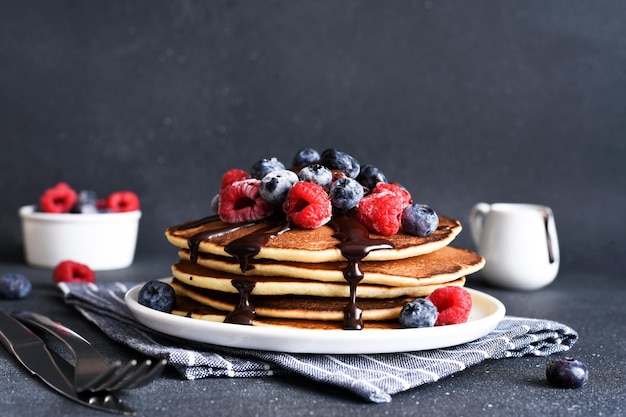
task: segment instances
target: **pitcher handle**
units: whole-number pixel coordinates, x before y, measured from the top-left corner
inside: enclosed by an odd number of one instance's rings
[[[483,202],[479,202],[473,206],[470,212],[469,218],[470,232],[476,246],[479,246],[481,241],[483,228],[484,218],[487,213],[491,210],[491,205]]]

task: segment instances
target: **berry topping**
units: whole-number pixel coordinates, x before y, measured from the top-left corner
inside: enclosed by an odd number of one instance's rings
[[[52,213],[66,213],[70,211],[75,204],[77,199],[77,194],[67,183],[61,182],[46,190],[41,196],[39,202],[40,207],[43,212]]]
[[[92,214],[100,212],[98,197],[95,191],[85,190],[78,193],[77,200],[71,211],[73,213],[88,214]]]
[[[385,192],[385,191],[394,193],[400,200],[400,205],[405,206],[412,203],[412,199],[411,194],[403,187],[397,184],[379,182],[372,190],[372,193],[376,193]]]
[[[345,173],[348,177],[355,178],[358,176],[360,169],[360,165],[356,159],[350,155],[337,149],[332,148],[324,150],[320,156],[320,164],[325,166],[332,170],[339,170]]]
[[[421,204],[412,204],[405,207],[402,214],[401,223],[402,228],[405,233],[422,237],[432,234],[437,228],[439,223],[439,219],[437,215],[429,206]]]
[[[106,201],[106,207],[113,212],[126,212],[135,211],[140,209],[140,201],[138,195],[131,191],[119,191],[113,193],[109,195]]]
[[[260,188],[260,194],[263,199],[268,202],[275,205],[279,205],[283,203],[289,191],[294,184],[299,181],[298,176],[292,171],[283,169],[281,170],[276,170],[269,173],[261,180],[259,188]]]
[[[260,181],[256,179],[252,178],[250,179],[235,182],[220,191],[218,213],[222,221],[229,223],[236,223],[260,220],[265,218],[272,214],[274,207],[260,196],[259,187]]]
[[[57,283],[63,282],[76,283],[91,283],[95,282],[95,273],[88,265],[68,260],[59,263],[55,268],[53,272],[53,280]]]
[[[138,294],[138,303],[149,308],[163,312],[170,313],[173,309],[175,305],[176,295],[174,289],[168,284],[164,282],[156,280],[152,280],[145,284],[140,290]]]
[[[260,160],[253,164],[250,172],[252,177],[260,180],[261,179],[270,172],[277,170],[282,170],[286,168],[277,158],[273,157],[274,158]]]
[[[402,328],[415,328],[432,327],[434,326],[438,316],[438,311],[435,305],[429,300],[425,298],[418,298],[413,301],[406,303],[401,310],[399,318],[400,324]]]
[[[320,185],[311,182],[299,181],[291,188],[283,205],[283,209],[287,219],[297,226],[306,229],[315,229],[325,224],[331,219],[332,213],[332,205],[329,196]]]
[[[343,210],[348,210],[356,207],[364,196],[363,186],[358,182],[352,178],[346,177],[334,181],[330,187],[329,192],[332,204],[336,208]]]
[[[579,388],[586,384],[588,380],[588,367],[582,362],[572,358],[566,357],[550,361],[547,365],[546,370],[546,377],[549,384],[556,387],[563,388]]]
[[[220,190],[233,183],[239,181],[251,178],[249,174],[245,171],[240,169],[231,169],[224,174],[221,181]]]
[[[365,165],[361,166],[359,174],[356,178],[362,186],[371,191],[379,182],[387,183],[387,179],[380,169],[370,164]]]
[[[318,151],[314,149],[310,148],[303,148],[297,152],[293,159],[292,164],[293,167],[297,167],[312,164],[320,159],[320,155]]]
[[[394,193],[390,191],[381,191],[364,197],[359,204],[356,214],[356,218],[366,226],[369,230],[382,235],[392,235],[397,233],[400,228],[400,219],[404,206],[400,198]]]
[[[312,182],[318,184],[322,186],[326,186],[330,185],[333,179],[333,175],[332,171],[328,168],[324,166],[317,164],[313,164],[305,167],[300,170],[298,174],[299,179],[303,181],[307,181]]]
[[[16,273],[9,273],[0,277],[0,299],[18,299],[25,298],[30,292],[32,288],[32,284],[24,275]]]
[[[464,323],[468,320],[472,305],[472,300],[471,295],[468,291],[461,287],[455,286],[444,286],[436,289],[427,297],[437,308],[439,314],[435,325],[437,326]]]

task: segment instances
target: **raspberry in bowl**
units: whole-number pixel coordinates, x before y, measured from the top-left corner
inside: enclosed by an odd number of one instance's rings
[[[126,268],[132,264],[135,253],[139,223],[141,213],[138,196],[130,191],[121,191],[112,193],[105,198],[99,199],[93,191],[83,191],[78,193],[65,183],[59,183],[43,192],[38,204],[24,206],[19,209],[22,227],[24,250],[26,261],[31,266],[47,268],[53,268],[63,261],[70,260],[88,265],[94,270],[110,270]]]

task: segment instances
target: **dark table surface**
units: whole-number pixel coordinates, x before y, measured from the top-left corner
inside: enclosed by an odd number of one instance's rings
[[[617,416],[626,414],[626,389],[624,383],[624,367],[626,305],[621,299],[626,289],[626,281],[621,276],[562,271],[550,286],[534,292],[520,292],[498,289],[482,284],[479,274],[470,278],[467,285],[493,295],[504,303],[510,315],[551,319],[569,325],[579,332],[580,339],[566,355],[580,359],[589,366],[589,383],[580,389],[559,389],[550,387],[545,380],[545,368],[550,357],[526,357],[517,359],[489,360],[434,383],[395,395],[389,404],[372,404],[330,385],[324,385],[296,376],[281,376],[262,378],[214,378],[191,381],[182,380],[170,368],[163,377],[140,389],[124,392],[121,396],[128,404],[136,408],[139,416],[317,416],[446,415],[450,416],[501,415],[536,416],[540,415],[603,416]],[[0,414],[5,417],[32,416],[107,415],[74,403],[58,395],[34,378],[4,351],[0,356],[0,378],[3,382],[0,397]],[[128,358],[134,356],[133,351],[113,342],[62,300],[51,279],[51,271],[27,267],[19,259],[14,263],[2,262],[0,270],[26,273],[35,285],[28,299],[0,302],[3,311],[29,309],[41,312],[65,322],[92,341],[104,355]],[[166,276],[169,270],[169,260],[138,259],[129,269],[96,273],[101,282],[145,279]]]

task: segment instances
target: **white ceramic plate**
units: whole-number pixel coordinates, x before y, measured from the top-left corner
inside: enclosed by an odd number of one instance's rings
[[[415,351],[448,347],[475,340],[491,332],[505,315],[505,307],[500,301],[493,297],[473,289],[466,288],[472,295],[473,305],[468,322],[461,324],[426,328],[385,330],[365,329],[358,331],[293,329],[249,326],[214,322],[174,315],[151,309],[138,303],[137,299],[141,284],[128,291],[125,297],[126,304],[139,322],[152,329],[165,334],[193,341],[231,347],[295,353],[345,354],[385,353]]]

